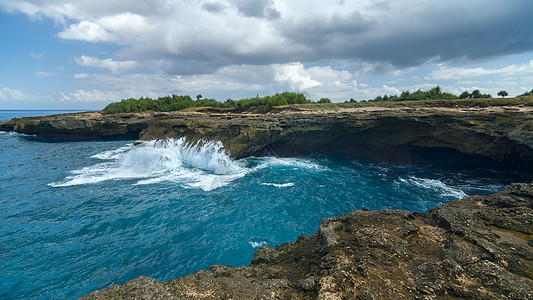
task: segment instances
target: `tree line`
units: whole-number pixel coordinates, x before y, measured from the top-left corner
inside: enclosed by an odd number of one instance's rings
[[[313,103],[304,94],[297,92],[282,92],[271,96],[247,98],[238,100],[228,99],[224,102],[220,102],[214,99],[203,98],[198,94],[195,101],[189,95],[175,95],[160,97],[154,99],[147,97],[123,99],[119,102],[114,102],[107,105],[103,110],[103,114],[142,112],[143,111],[174,111],[181,110],[192,107],[207,107],[220,108],[234,110],[245,110],[251,107],[255,107],[264,112],[270,111],[273,107],[277,106],[293,104],[302,104]]]
[[[214,99],[203,98],[201,94],[197,95],[195,100],[187,95],[173,95],[161,97],[154,99],[147,97],[142,97],[138,99],[132,98],[126,99],[108,104],[103,110],[105,114],[138,112],[147,111],[177,111],[192,107],[208,107],[231,110],[237,110],[244,111],[253,108],[254,111],[261,112],[269,112],[273,107],[294,104],[309,104],[314,103],[323,104],[332,102],[329,98],[323,97],[318,102],[313,102],[300,92],[282,92],[271,96],[246,98],[238,100],[228,99],[223,103]],[[477,89],[471,92],[465,91],[458,96],[448,92],[443,92],[440,85],[426,91],[420,89],[414,92],[405,91],[399,95],[388,95],[378,96],[374,99],[362,100],[362,102],[399,101],[434,100],[475,99],[492,98],[491,94],[483,94]],[[509,96],[507,92],[502,90],[497,95],[503,97]],[[532,90],[518,96],[533,96],[533,88]],[[345,103],[354,103],[359,101],[352,99],[345,101]]]
[[[363,102],[395,101],[437,100],[471,99],[493,98],[491,94],[483,94],[477,89],[471,92],[465,91],[458,96],[448,92],[443,92],[439,85],[429,90],[425,91],[420,89],[414,92],[405,91],[400,94],[400,96],[394,95],[389,95],[377,96],[376,98],[367,100],[363,100]],[[508,97],[508,92],[504,90],[497,92],[497,96],[503,97]],[[518,97],[525,96],[533,96],[533,89],[530,91],[518,96]],[[353,99],[351,99],[344,102],[347,103],[358,102]]]
[[[443,92],[440,86],[437,86],[429,90],[425,91],[419,89],[414,92],[404,91],[399,95],[391,95],[377,96],[376,98],[367,100],[368,102],[389,101],[400,101],[433,100],[442,100],[465,99],[492,98],[491,94],[483,94],[478,90],[474,90],[471,94],[467,91],[464,92],[459,96],[453,94],[448,92]],[[351,98],[350,101],[345,102],[356,102]]]

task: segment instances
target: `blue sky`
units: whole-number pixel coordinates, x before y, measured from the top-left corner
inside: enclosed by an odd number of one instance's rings
[[[265,95],[288,90],[303,92],[313,100],[328,97],[335,101],[370,99],[382,94],[397,94],[406,90],[427,89],[439,85],[446,91],[458,94],[465,90],[479,89],[494,96],[502,89],[514,96],[533,89],[533,20],[529,15],[533,8],[533,1],[525,0],[460,1],[394,0],[323,1],[239,0],[156,0],[152,1],[122,0],[48,0],[0,0],[0,109],[102,109],[106,104],[123,98],[175,94],[201,95],[220,100]]]

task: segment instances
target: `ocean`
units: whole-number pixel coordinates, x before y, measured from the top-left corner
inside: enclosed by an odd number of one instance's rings
[[[249,264],[258,246],[293,242],[302,234],[315,234],[322,219],[347,213],[355,209],[401,209],[426,212],[451,200],[474,194],[490,194],[504,189],[518,179],[505,170],[478,163],[454,163],[450,160],[425,162],[410,165],[365,161],[342,156],[324,155],[285,158],[271,157],[253,157],[234,161],[224,153],[222,144],[206,140],[201,146],[188,145],[182,140],[150,141],[135,147],[132,140],[72,141],[57,142],[22,134],[0,132],[0,299],[70,299],[144,275],[166,282],[218,263],[239,266]],[[0,120],[8,120],[13,117],[32,116],[57,113],[62,111],[0,111]]]

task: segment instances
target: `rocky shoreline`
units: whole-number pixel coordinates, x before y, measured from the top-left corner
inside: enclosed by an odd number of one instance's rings
[[[528,174],[533,167],[533,107],[498,107],[457,109],[443,108],[400,108],[363,107],[330,111],[292,110],[265,114],[190,112],[153,112],[107,115],[97,112],[91,112],[16,119],[0,124],[0,130],[31,134],[46,138],[68,140],[114,138],[124,138],[144,140],[185,137],[192,143],[208,140],[221,141],[230,155],[234,158],[265,155],[288,156],[325,152],[343,153],[357,157],[392,162],[412,162],[441,150],[451,151],[451,155],[462,154],[483,157],[509,166],[521,173]]]
[[[261,247],[248,267],[216,266],[164,283],[145,277],[140,277],[122,285],[88,294],[83,299],[383,299],[393,298],[406,299],[464,298],[487,299],[533,299],[533,183],[513,184],[511,189],[489,196],[473,196],[450,202],[425,214],[398,210],[354,211],[343,216],[324,219],[316,235],[300,237],[295,243],[288,243],[275,248]],[[185,137],[192,144],[208,140],[221,141],[232,158],[263,155],[288,156],[324,152],[335,152],[363,158],[394,162],[412,162],[423,157],[431,157],[443,151],[450,157],[461,155],[471,156],[508,166],[529,183],[533,176],[533,107],[445,108],[399,108],[364,107],[331,111],[293,110],[262,114],[244,114],[200,112],[152,112],[110,115],[94,112],[16,119],[0,123],[0,130],[31,134],[46,138],[67,140],[121,138],[148,140]]]
[[[429,213],[412,213],[402,210],[383,210],[375,211],[357,210],[342,216],[324,219],[315,235],[299,237],[297,241],[272,248],[268,246],[259,248],[249,266],[235,268],[231,266],[216,265],[188,276],[168,282],[159,282],[147,277],[140,277],[124,284],[93,292],[81,298],[85,300],[94,299],[438,299],[470,298],[475,299],[533,299],[533,184],[513,184],[510,189],[488,196],[473,196],[449,202],[442,207],[431,209]]]

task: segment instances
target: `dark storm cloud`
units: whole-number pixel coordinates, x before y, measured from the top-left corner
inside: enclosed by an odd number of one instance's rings
[[[392,64],[397,67],[417,66],[428,61],[447,62],[459,60],[483,60],[504,55],[533,51],[533,19],[530,14],[533,9],[533,1],[513,1],[504,3],[487,2],[483,5],[467,5],[446,7],[441,5],[433,10],[429,6],[424,10],[399,12],[394,13],[383,11],[382,15],[374,15],[366,17],[356,11],[347,17],[331,16],[305,20],[285,26],[280,26],[283,36],[298,44],[305,45],[309,51],[300,53],[299,56],[311,61],[325,58],[334,59],[345,59],[368,62]],[[386,11],[387,6],[381,8]]]
[[[335,50],[334,46],[348,45],[360,38],[360,34],[367,32],[377,25],[376,20],[368,19],[358,12],[353,12],[346,16],[334,15],[309,19],[305,19],[299,22],[288,22],[279,27],[285,36],[295,44],[303,44],[314,50],[320,50],[326,52]]]
[[[418,66],[429,61],[449,63],[486,60],[495,57],[533,51],[533,1],[527,0],[469,0],[426,1],[420,0],[376,0],[342,1],[294,0],[290,1],[272,0],[157,0],[153,1],[127,0],[82,0],[74,2],[67,0],[55,0],[55,5],[41,0],[21,0],[17,2],[0,0],[1,4],[29,14],[41,14],[69,21],[64,31],[58,34],[59,38],[97,42],[115,43],[120,49],[114,59],[138,62],[139,66],[149,66],[154,60],[166,72],[174,74],[212,72],[220,67],[245,64],[258,65],[280,64],[290,62],[314,63],[319,61],[336,60],[401,68]]]
[[[481,61],[500,56],[533,51],[533,18],[529,15],[533,8],[533,1],[494,1],[490,2],[474,1],[467,3],[452,1],[439,4],[430,4],[417,1],[406,1],[397,6],[377,1],[371,7],[375,12],[353,10],[329,13],[318,11],[301,18],[298,13],[292,12],[293,19],[286,14],[275,9],[271,0],[236,1],[238,12],[248,17],[278,19],[273,21],[272,26],[279,36],[271,45],[260,47],[245,53],[237,51],[238,43],[232,45],[223,41],[228,37],[221,36],[219,42],[210,44],[207,51],[205,47],[188,47],[171,65],[177,69],[166,68],[167,72],[177,73],[184,72],[211,72],[222,66],[247,64],[264,65],[296,61],[309,62],[331,59],[339,59],[374,64],[375,73],[382,69],[414,67],[429,62],[449,62]],[[190,59],[198,51],[202,52],[202,59]],[[280,14],[269,15],[269,8]]]

